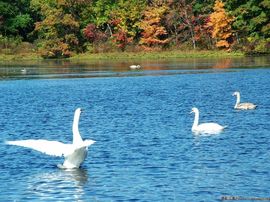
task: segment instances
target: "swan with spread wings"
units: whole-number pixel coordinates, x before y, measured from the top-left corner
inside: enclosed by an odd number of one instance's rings
[[[91,140],[83,140],[79,132],[78,126],[79,122],[80,115],[82,111],[81,108],[77,108],[75,111],[72,130],[73,132],[73,140],[72,144],[67,144],[57,141],[53,141],[41,139],[15,140],[17,141],[7,141],[6,144],[20,146],[30,148],[46,154],[48,155],[62,157],[62,155],[65,159],[63,165],[58,165],[59,169],[60,168],[66,169],[79,168],[87,156],[89,146],[95,143],[95,141]]]

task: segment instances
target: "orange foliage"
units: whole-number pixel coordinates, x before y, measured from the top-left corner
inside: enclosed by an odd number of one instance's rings
[[[43,48],[39,50],[39,54],[40,53],[42,57],[47,58],[57,58],[66,57],[70,57],[72,53],[71,52],[67,43],[65,43],[62,41],[58,39],[53,39],[55,40],[45,41],[47,42],[43,44]]]
[[[132,37],[128,37],[128,34],[123,30],[119,30],[117,33],[113,34],[114,38],[114,40],[113,40],[116,44],[118,48],[119,48],[123,51],[124,51],[127,45],[132,42]]]
[[[211,15],[210,13],[210,21],[208,24],[208,26],[212,28],[212,38],[214,38],[217,40],[216,45],[216,47],[221,47],[230,48],[231,44],[230,40],[232,37],[232,33],[231,24],[233,20],[233,17],[228,16],[224,8],[224,3],[220,0],[216,0],[215,3],[214,7],[214,11]]]
[[[154,4],[155,5],[149,6],[148,6],[144,12],[144,16],[142,20],[139,25],[139,27],[143,30],[142,35],[140,42],[140,43],[143,47],[146,50],[150,50],[155,49],[157,45],[164,45],[168,43],[169,41],[167,38],[167,32],[164,26],[161,25],[161,18],[164,14],[166,11],[167,7]]]

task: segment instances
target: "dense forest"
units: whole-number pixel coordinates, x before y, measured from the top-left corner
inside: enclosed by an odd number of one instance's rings
[[[178,49],[193,50],[209,50],[222,49],[230,51],[239,50],[251,54],[270,53],[270,0],[264,0],[216,0],[128,0],[54,0],[0,0],[0,53],[9,54],[24,51],[36,51],[45,58],[54,58],[69,57],[75,54],[86,52],[94,53],[118,51],[152,51]]]

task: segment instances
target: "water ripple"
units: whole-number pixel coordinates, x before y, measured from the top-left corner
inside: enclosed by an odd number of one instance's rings
[[[270,188],[269,137],[270,93],[270,82],[269,78],[270,70],[266,68],[234,71],[218,71],[207,74],[195,70],[192,74],[145,75],[139,76],[112,77],[64,79],[47,79],[5,80],[0,82],[1,94],[0,98],[1,112],[0,121],[1,135],[0,154],[2,159],[0,163],[1,201],[195,201],[220,201],[222,196],[268,197]],[[39,138],[62,141],[67,143],[72,141],[71,129],[74,110],[78,107],[84,108],[79,127],[83,137],[98,141],[89,149],[89,155],[81,169],[73,171],[59,170],[56,166],[62,159],[43,155],[32,150],[4,145],[4,140]],[[197,136],[192,134],[191,129],[194,116],[188,113],[194,105],[201,110],[201,122],[215,121],[228,126],[223,133],[213,136]],[[241,90],[243,101],[251,101],[259,105],[258,109],[251,111],[234,111],[235,98],[230,94],[236,90]]]

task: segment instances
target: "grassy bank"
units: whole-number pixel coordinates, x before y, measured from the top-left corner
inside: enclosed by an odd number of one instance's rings
[[[216,57],[214,58],[221,57],[219,58],[230,57],[243,57],[245,53],[237,52],[213,51],[160,51],[158,52],[123,52],[109,53],[87,54],[79,54],[71,58],[71,60],[104,60],[108,59],[110,60],[115,59],[113,60],[133,59],[163,59],[184,58],[211,58]]]
[[[19,60],[17,61],[22,60],[42,60],[42,57],[37,54],[29,53],[30,54],[26,53],[24,54],[13,54],[15,55],[9,54],[0,54],[0,60],[3,61],[12,61]]]
[[[124,52],[102,53],[95,53],[97,54],[90,53],[78,54],[68,59],[71,60],[116,60],[137,59],[162,59],[185,58],[214,58],[237,57],[243,57],[244,55],[243,53],[239,52],[212,51],[211,51],[161,51],[157,52]],[[32,53],[28,53],[30,54],[25,53],[25,54],[8,55],[4,54],[0,54],[0,60],[4,61],[25,60],[42,60],[42,59],[38,54]]]

